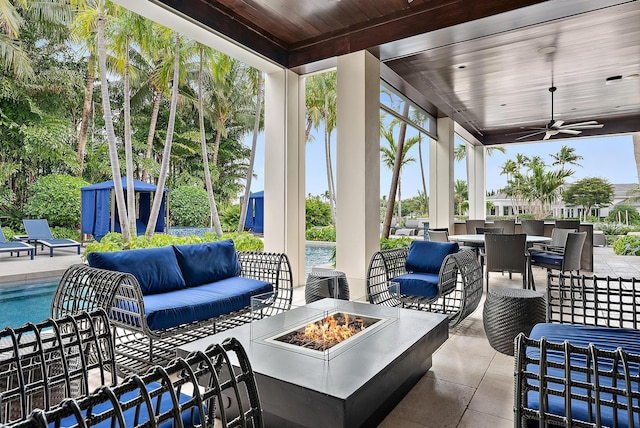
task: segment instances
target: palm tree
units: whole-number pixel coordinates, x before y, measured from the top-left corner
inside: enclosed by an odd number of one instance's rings
[[[162,201],[164,194],[163,190],[169,170],[169,165],[176,115],[179,92],[180,78],[180,34],[175,32],[175,42],[174,61],[172,90],[171,105],[169,113],[169,119],[167,127],[167,133],[162,158],[160,173],[158,178],[157,187],[151,209],[149,220],[145,234],[146,237],[151,238],[154,232]]]
[[[28,7],[28,2],[25,0],[17,0],[15,5],[11,0],[0,0],[0,67],[6,72],[11,72],[16,76],[20,78],[26,78],[33,75],[33,71],[28,57],[18,42],[21,28],[25,21],[18,9],[25,11]]]
[[[114,189],[118,214],[123,238],[126,243],[131,240],[129,225],[123,190],[118,157],[115,132],[113,125],[113,119],[109,96],[108,82],[107,77],[107,55],[105,43],[105,21],[110,11],[105,1],[101,0],[96,3],[97,18],[98,54],[99,58],[101,87],[103,112],[107,139],[109,150],[109,155],[114,183]]]
[[[580,166],[580,164],[576,161],[582,160],[583,157],[575,153],[575,148],[563,145],[558,153],[550,155],[554,160],[553,165],[560,165],[562,171],[566,170],[565,169],[565,165],[568,164]]]
[[[454,161],[459,162],[468,158],[468,153],[471,149],[471,144],[463,143],[454,148]],[[486,147],[486,155],[491,156],[497,151],[502,153],[506,153],[506,148],[499,146]],[[468,161],[466,164],[466,182],[469,183],[470,177],[470,167]]]
[[[253,134],[251,151],[248,171],[246,180],[244,197],[241,204],[241,209],[238,229],[238,233],[243,231],[246,218],[251,186],[251,182],[253,175],[256,148],[257,144],[257,138],[260,127],[261,114],[262,108],[262,88],[263,76],[261,70],[253,70],[250,76],[255,76],[257,73],[257,81],[255,85],[257,91]]]
[[[335,128],[336,124],[336,107],[337,103],[336,76],[335,70],[325,73],[314,75],[308,78],[306,83],[306,105],[307,127],[306,133],[307,141],[309,141],[309,133],[312,125],[317,130],[321,122],[324,123],[324,139],[327,182],[332,219],[332,224],[335,224],[336,215],[335,200],[335,185],[333,176],[333,172],[331,150],[331,134]]]
[[[467,183],[463,180],[456,180],[454,184],[454,204],[458,209],[458,215],[462,215],[464,211],[465,207],[465,201],[468,207],[468,188]]]
[[[632,135],[633,149],[634,153],[634,157],[636,165],[638,178],[640,184],[640,133],[633,133]]]
[[[401,149],[399,142],[397,144],[393,134],[395,127],[399,122],[401,125],[400,132],[400,136],[402,139],[402,125],[406,126],[406,122],[400,122],[397,119],[392,121],[388,128],[383,127],[383,121],[381,121],[381,126],[380,135],[387,141],[388,147],[381,146],[381,161],[387,167],[394,172],[396,165],[399,165],[398,173],[396,183],[398,198],[398,216],[402,217],[401,204],[401,171],[404,166],[415,161],[414,157],[409,157],[408,153],[411,148],[419,142],[419,136],[415,136],[410,138],[405,141]],[[395,195],[396,191],[390,193],[389,202],[393,196],[395,201]],[[393,203],[390,203],[387,209],[387,214],[389,211],[390,206],[393,213]],[[397,153],[401,153],[399,159]]]

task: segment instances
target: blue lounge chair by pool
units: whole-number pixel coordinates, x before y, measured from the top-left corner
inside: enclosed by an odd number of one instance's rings
[[[24,242],[16,241],[7,241],[1,227],[0,228],[0,252],[10,252],[12,256],[15,251],[19,257],[21,251],[25,251],[29,253],[32,260],[34,256],[35,247]]]
[[[28,241],[34,243],[36,247],[35,251],[37,255],[37,244],[48,247],[50,252],[50,257],[53,257],[53,252],[54,248],[60,248],[77,247],[77,254],[80,254],[81,243],[71,239],[58,239],[54,238],[49,227],[47,219],[38,219],[34,220],[24,219],[23,223],[28,237]]]

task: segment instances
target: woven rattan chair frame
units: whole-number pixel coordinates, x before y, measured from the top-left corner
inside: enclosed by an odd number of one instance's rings
[[[108,312],[116,341],[116,351],[118,355],[118,369],[122,374],[142,373],[152,364],[166,364],[175,357],[175,349],[182,344],[231,328],[250,322],[254,315],[249,306],[237,311],[206,320],[195,322],[161,330],[150,329],[144,316],[145,311],[142,292],[136,278],[130,274],[93,268],[81,264],[71,266],[64,274],[54,294],[51,307],[52,317],[59,317],[82,310],[103,308]],[[270,282],[275,287],[272,297],[262,302],[261,309],[255,316],[261,317],[270,316],[290,309],[293,295],[293,277],[288,257],[284,254],[245,252],[237,252],[241,268],[240,276]]]
[[[33,409],[38,408],[48,410],[67,398],[84,396],[95,387],[97,381],[101,385],[115,385],[117,381],[113,338],[107,314],[104,310],[100,309],[90,313],[82,312],[59,319],[49,319],[37,324],[30,323],[15,329],[8,327],[0,331],[0,424],[6,424],[26,419]]]
[[[522,219],[521,224],[522,232],[528,235],[533,236],[544,236],[544,220]]]
[[[449,318],[449,323],[452,328],[477,308],[482,295],[482,269],[474,252],[470,250],[466,250],[447,256],[444,260],[439,273],[440,280],[438,297],[429,299],[406,295],[394,296],[388,290],[389,282],[398,276],[406,273],[405,264],[409,248],[396,248],[398,249],[383,250],[375,253],[370,262],[367,275],[367,298],[370,303],[388,306],[401,307],[447,314]]]
[[[476,229],[480,227],[485,227],[485,221],[483,220],[474,220],[470,219],[465,221],[466,229],[466,233],[469,234],[473,234],[477,233]]]
[[[568,343],[551,343],[545,340],[534,340],[521,335],[516,338],[515,349],[515,370],[514,419],[517,427],[528,427],[530,421],[537,421],[540,426],[570,426],[599,427],[598,418],[605,408],[621,410],[638,418],[640,413],[640,399],[639,384],[640,356],[627,353],[619,349],[613,352],[598,349],[594,346],[579,348]],[[547,322],[609,327],[640,328],[640,280],[633,278],[619,278],[549,273],[547,277],[546,303],[547,307]],[[533,390],[540,398],[555,395],[565,398],[565,415],[552,414],[544,406],[541,410],[530,408],[527,394]],[[570,400],[577,400],[592,403],[593,417],[587,421],[572,420]],[[547,374],[550,367],[560,368],[567,373],[586,373],[590,374],[588,382],[578,382],[574,380],[553,378]],[[567,365],[548,362],[545,357],[549,352],[560,353]],[[614,386],[602,386],[599,380],[604,376],[615,379]],[[602,361],[610,363],[608,372],[602,369],[603,365],[596,365],[593,361]],[[612,394],[612,398],[605,400],[600,396],[604,392]],[[625,397],[625,403],[619,402],[616,397]],[[545,400],[539,398],[539,403],[548,404]],[[537,366],[537,370],[531,370],[532,364]],[[565,388],[557,388],[558,384],[564,384]],[[568,396],[566,391],[572,391],[572,396]],[[616,372],[610,369],[618,366]],[[579,366],[576,361],[581,361]]]
[[[515,234],[515,219],[509,219],[505,220],[495,220],[493,223],[493,227],[499,228],[503,228],[503,233],[508,234]]]
[[[223,427],[246,427],[259,428],[265,426],[254,374],[244,349],[236,339],[230,338],[221,343],[210,346],[207,350],[191,354],[185,359],[179,358],[172,361],[165,367],[155,366],[142,376],[135,375],[126,379],[119,385],[112,387],[106,386],[83,398],[66,400],[56,407],[47,411],[37,410],[26,420],[11,427],[46,427],[50,424],[58,424],[63,418],[72,417],[79,426],[91,427],[107,421],[112,426],[124,426],[124,411],[134,408],[136,415],[132,427],[157,427],[168,422],[178,427],[182,427],[182,416],[188,415],[191,426],[213,427],[216,411]],[[152,399],[167,393],[172,403],[169,410],[162,412],[151,403]],[[226,403],[229,399],[240,408],[237,416],[228,414]],[[109,409],[99,413],[94,410],[95,406],[103,403],[111,404]],[[180,404],[178,397],[183,390],[193,397]],[[127,400],[122,399],[123,395],[137,390],[135,397]],[[231,364],[230,353],[235,354],[236,366]],[[144,416],[149,414],[155,416],[146,422]],[[152,382],[159,384],[155,388],[147,386]]]
[[[522,275],[522,280],[523,288],[527,288],[527,275],[529,268],[529,256],[527,251],[526,234],[486,234],[485,239],[484,255],[485,261],[485,280],[487,292],[489,288],[489,272],[500,272],[519,273]]]

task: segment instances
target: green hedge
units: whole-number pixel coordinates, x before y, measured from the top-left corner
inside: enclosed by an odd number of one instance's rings
[[[102,238],[100,242],[95,241],[86,245],[83,256],[84,260],[90,252],[111,252],[132,249],[162,247],[170,245],[191,244],[229,239],[233,240],[237,250],[242,251],[251,251],[260,252],[264,250],[264,244],[262,240],[248,233],[244,232],[239,234],[235,233],[228,233],[219,238],[215,233],[207,232],[202,237],[196,236],[179,236],[163,234],[154,234],[150,240],[144,236],[140,236],[125,244],[120,233],[110,232]]]
[[[612,246],[615,254],[618,255],[627,255],[640,256],[640,236],[628,235],[621,237],[614,242]]]

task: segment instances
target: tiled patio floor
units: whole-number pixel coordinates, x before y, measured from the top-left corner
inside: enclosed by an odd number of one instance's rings
[[[512,418],[513,392],[513,358],[497,352],[488,345],[482,322],[482,301],[477,310],[457,327],[450,331],[450,337],[433,356],[433,367],[417,384],[379,426],[386,428],[451,427],[497,428],[513,426]],[[70,265],[81,261],[79,256],[60,250],[52,259],[45,254],[39,255],[33,263],[26,256],[19,259],[4,257],[0,261],[0,282],[58,276]],[[640,257],[625,257],[615,256],[610,248],[595,247],[594,252],[594,273],[601,276],[613,276],[640,277]],[[511,281],[507,275],[493,273],[490,277],[490,287],[521,287],[521,277],[515,274]],[[533,268],[538,291],[543,291],[546,280],[546,270]],[[304,288],[299,286],[294,294],[294,300],[304,302]]]

